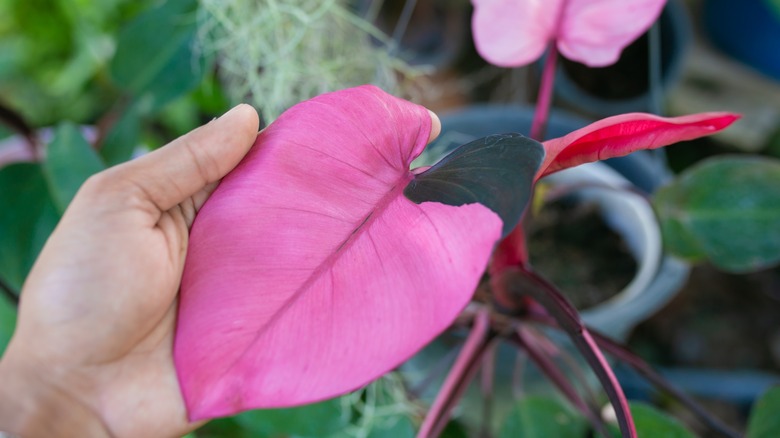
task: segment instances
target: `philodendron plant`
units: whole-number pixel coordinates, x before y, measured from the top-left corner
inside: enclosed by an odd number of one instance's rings
[[[183,280],[174,357],[191,420],[231,415],[247,409],[294,406],[326,399],[357,389],[395,368],[449,327],[460,314],[475,326],[419,434],[435,437],[446,425],[451,409],[477,369],[483,352],[500,339],[519,343],[535,354],[544,354],[520,322],[522,314],[566,330],[599,376],[616,410],[624,435],[636,436],[625,397],[597,345],[608,341],[587,331],[564,297],[525,263],[521,227],[517,226],[538,178],[567,167],[711,134],[728,126],[737,117],[723,112],[672,118],[636,114],[608,118],[566,136],[541,143],[518,134],[496,134],[462,146],[429,169],[408,169],[411,163],[422,151],[431,136],[431,119],[426,109],[389,95],[370,85],[322,95],[293,107],[262,132],[245,160],[221,183],[194,222]],[[554,378],[603,431],[599,416],[560,378]],[[480,283],[493,298],[472,300]]]
[[[501,132],[462,146],[430,168],[409,170],[410,165],[431,137],[431,120],[425,109],[367,86],[322,95],[292,107],[260,134],[254,148],[238,168],[225,179],[195,219],[182,287],[174,358],[191,420],[226,416],[250,409],[294,406],[323,400],[355,390],[395,368],[455,323],[472,328],[442,387],[417,431],[419,437],[437,436],[445,430],[453,410],[479,368],[490,377],[490,355],[499,341],[515,345],[525,351],[593,429],[604,436],[612,434],[596,400],[582,395],[558,365],[536,324],[564,330],[603,384],[623,436],[636,437],[635,413],[644,425],[651,416],[645,408],[630,406],[601,350],[624,361],[678,399],[714,429],[728,435],[736,434],[662,379],[638,357],[600,333],[589,332],[568,300],[529,265],[521,220],[538,179],[568,167],[689,140],[721,131],[738,118],[731,113],[707,113],[673,118],[631,113],[603,120],[559,138],[542,142],[550,104],[557,53],[594,67],[613,63],[625,47],[653,23],[664,4],[664,0],[562,0],[543,2],[475,0],[474,31],[477,48],[491,62],[509,67],[528,64],[548,50],[531,138]],[[669,213],[669,223],[685,239],[692,258],[707,249],[686,219]],[[685,205],[685,196],[666,195],[658,206]],[[524,428],[508,420],[501,434],[511,437]],[[525,412],[551,408],[543,403],[524,406]]]

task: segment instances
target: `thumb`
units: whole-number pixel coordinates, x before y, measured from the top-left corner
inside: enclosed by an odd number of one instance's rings
[[[182,202],[208,185],[221,179],[237,165],[253,145],[257,135],[259,120],[257,113],[250,105],[240,104],[217,119],[186,134],[157,150],[123,165],[122,173],[140,188],[161,211],[165,211]]]

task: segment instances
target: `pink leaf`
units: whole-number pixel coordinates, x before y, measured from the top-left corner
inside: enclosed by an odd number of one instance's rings
[[[641,149],[653,149],[713,134],[726,128],[739,118],[737,114],[721,112],[710,112],[671,118],[667,118],[641,113],[627,114],[606,118],[564,136],[544,142],[545,157],[536,177],[538,179],[554,172],[586,163],[626,155]],[[525,233],[522,226],[518,226],[500,242],[496,249],[491,262],[490,273],[496,275],[511,267],[520,267],[527,268],[528,258]]]
[[[481,56],[492,64],[505,67],[514,67],[530,64],[540,57],[555,33],[556,21],[564,0],[472,0],[474,11],[472,18],[472,26],[475,45]]]
[[[193,226],[182,283],[174,357],[184,397],[191,420],[228,415],[252,408],[285,407],[322,400],[359,388],[400,364],[446,328],[468,302],[486,266],[492,247],[501,235],[502,223],[497,215],[481,204],[450,206],[434,202],[413,203],[401,193],[413,177],[408,165],[424,148],[430,132],[430,117],[425,109],[389,95],[374,87],[365,86],[316,97],[293,107],[259,135],[256,144],[241,164],[224,180],[199,213]]]
[[[559,170],[590,162],[627,155],[638,150],[658,148],[682,141],[686,141],[713,134],[726,128],[739,118],[737,114],[721,112],[711,112],[677,117],[667,118],[641,113],[624,114],[603,119],[560,138],[544,141],[546,156],[537,176],[541,177]]]
[[[566,57],[593,67],[605,66],[616,62],[622,50],[647,30],[657,18],[665,4],[664,0],[473,0],[474,10],[472,21],[475,44],[480,54],[487,60],[495,65],[516,67],[528,64],[539,58],[549,43],[556,42],[561,53]]]

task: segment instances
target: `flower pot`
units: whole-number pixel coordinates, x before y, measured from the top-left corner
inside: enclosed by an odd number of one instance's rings
[[[648,43],[649,39],[647,33],[625,48],[616,64],[600,68],[592,68],[563,58],[556,73],[555,84],[555,96],[561,104],[597,117],[602,117],[631,112],[654,112],[653,96],[650,89]],[[670,89],[680,76],[690,36],[690,23],[685,7],[680,1],[668,1],[659,19],[658,26],[660,26],[661,91]]]
[[[703,14],[704,27],[712,43],[726,53],[761,72],[774,78],[780,80],[780,50],[777,45],[780,41],[780,6],[774,7],[770,4],[771,0],[708,0],[704,3]]]

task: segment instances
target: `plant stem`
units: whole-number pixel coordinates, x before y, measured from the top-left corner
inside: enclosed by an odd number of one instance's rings
[[[582,414],[586,416],[596,430],[605,437],[609,437],[609,434],[600,417],[598,409],[586,403],[579,394],[566,376],[550,357],[538,346],[533,334],[526,328],[521,325],[516,330],[515,335],[512,339],[528,352],[529,356],[537,366],[559,390]]]
[[[650,94],[650,112],[656,115],[661,115],[662,99],[663,91],[661,78],[662,74],[661,61],[661,47],[660,24],[660,17],[650,28],[648,34],[648,43],[649,47],[648,54],[648,74]]]
[[[439,375],[443,374],[446,370],[447,365],[457,356],[458,350],[457,346],[455,346],[442,357],[430,368],[425,376],[411,388],[409,390],[410,394],[416,398],[420,398],[423,394]]]
[[[626,347],[618,343],[601,333],[591,330],[591,334],[598,345],[614,358],[628,365],[656,387],[676,399],[716,432],[730,438],[737,438],[742,435],[731,428],[709,413],[700,404],[669,382],[640,357]],[[554,319],[547,315],[529,315],[532,321],[546,325],[550,327],[560,328]]]
[[[416,438],[433,438],[440,435],[449,420],[452,410],[474,376],[479,366],[481,359],[494,337],[489,330],[490,314],[485,308],[476,315],[474,324],[463,347],[425,419]]]
[[[2,292],[2,295],[6,297],[16,308],[19,304],[19,294],[15,291],[13,289],[4,279],[0,278],[0,292]]]
[[[504,272],[501,286],[506,287],[511,286],[512,276],[521,276],[529,280],[538,287],[526,287],[516,292],[526,293],[542,305],[557,323],[569,336],[575,346],[583,356],[599,379],[616,413],[621,432],[624,437],[637,438],[636,431],[627,400],[614,373],[590,333],[581,320],[575,308],[555,286],[529,268],[524,267],[519,269],[509,269]]]
[[[737,438],[742,435],[731,428],[709,413],[694,400],[670,383],[641,358],[627,348],[601,334],[594,332],[593,336],[598,345],[615,358],[629,365],[649,382],[675,398],[699,418],[714,431],[724,436],[731,438]]]
[[[493,410],[495,370],[496,350],[497,345],[493,342],[487,349],[483,357],[480,372],[480,382],[483,399],[483,408],[480,435],[482,437],[489,437]]]
[[[10,108],[0,103],[0,121],[20,134],[26,141],[30,150],[30,154],[33,160],[38,160],[39,156],[38,147],[38,140],[34,131],[27,123],[22,116],[22,115]]]
[[[532,138],[538,141],[543,141],[546,134],[546,130],[549,117],[558,54],[556,41],[552,41],[549,46],[542,73],[540,87],[537,99],[536,108],[534,115],[530,134]]]

